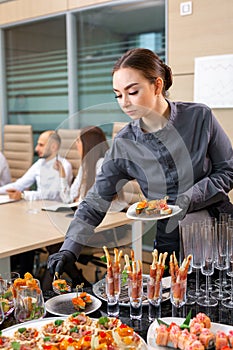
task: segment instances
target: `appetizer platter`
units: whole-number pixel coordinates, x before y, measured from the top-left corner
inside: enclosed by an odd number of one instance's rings
[[[107,298],[105,290],[105,279],[101,279],[93,285],[93,293],[99,298],[104,301],[108,300],[107,299]],[[127,281],[125,282],[123,276],[122,278],[122,283],[121,290],[119,298],[119,303],[121,306],[128,307],[130,306],[129,302],[128,291],[128,285]],[[171,276],[162,278],[162,303],[170,298],[170,294]],[[147,292],[147,282],[149,275],[145,274],[142,275],[143,279],[143,291],[142,304],[144,305],[148,305]]]
[[[224,324],[212,323],[209,317],[203,313],[198,313],[195,317],[191,319],[189,324],[185,323],[185,318],[167,317],[163,318],[160,320],[155,320],[149,327],[147,335],[147,344],[149,350],[167,350],[172,348],[183,349],[193,349],[204,350],[206,349],[229,350],[233,348],[233,327]]]
[[[146,350],[147,346],[144,340],[129,326],[121,323],[119,319],[104,316],[97,319],[92,319],[84,313],[75,313],[65,318],[61,317],[57,318],[53,317],[34,321],[26,322],[19,325],[16,325],[4,330],[0,336],[1,345],[6,349],[14,348],[18,349],[22,346],[32,349],[39,350],[51,349],[55,350],[58,349],[62,350],[69,349],[91,349],[95,350],[104,349],[119,350],[124,349],[137,350]]]
[[[160,220],[174,216],[181,212],[182,209],[179,206],[175,205],[169,205],[164,203],[164,200],[155,200],[149,201],[144,200],[144,201],[137,202],[131,205],[128,209],[126,213],[127,217],[131,219],[147,221]],[[163,204],[159,204],[157,203],[162,203],[160,202],[162,201]]]
[[[134,256],[134,252],[131,248],[130,257],[126,253],[124,256],[125,265],[123,270],[120,276],[121,280],[120,286],[119,303],[122,306],[130,306],[130,303],[128,289],[129,289],[128,280],[133,280],[139,284],[143,289],[142,301],[142,305],[148,305],[147,292],[147,284],[149,279],[152,284],[151,289],[152,293],[153,286],[162,283],[162,301],[169,299],[170,295],[171,277],[162,278],[164,272],[167,253],[162,254],[158,254],[158,251],[155,249],[152,254],[153,258],[153,261],[150,267],[150,275],[143,274],[142,267],[142,263],[140,260],[136,261]],[[103,247],[103,251],[104,249],[107,265],[107,272],[106,276],[109,277],[110,275],[112,282],[112,290],[115,291],[114,284],[118,285],[117,281],[114,281],[116,274],[118,279],[120,270],[121,272],[120,260],[123,254],[122,250],[118,251],[115,247],[114,252],[114,258],[113,261],[106,246]],[[93,291],[96,296],[102,300],[107,301],[106,288],[106,277],[93,285]]]
[[[88,294],[84,292],[78,293],[75,292],[73,293],[62,294],[54,297],[46,301],[45,306],[48,312],[54,315],[62,316],[66,316],[75,312],[76,311],[83,311],[87,314],[93,313],[101,307],[102,303],[99,299],[94,296]]]

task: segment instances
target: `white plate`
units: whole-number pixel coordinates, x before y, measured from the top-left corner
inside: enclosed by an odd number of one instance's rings
[[[67,318],[65,317],[49,317],[51,318],[46,318],[42,319],[29,321],[12,326],[7,328],[2,331],[2,335],[11,337],[13,336],[15,331],[19,328],[26,327],[26,328],[29,327],[35,328],[39,331],[45,324],[52,322],[59,319],[65,320]],[[143,338],[140,336],[141,342],[142,340],[142,345],[140,349],[141,350],[147,350],[147,345]]]
[[[105,291],[105,279],[101,279],[101,280],[95,283],[92,288],[93,288],[93,292],[96,296],[102,300],[106,301],[107,299]],[[129,306],[128,287],[127,282],[121,287],[121,291],[119,299],[119,304],[122,306],[130,307]],[[163,296],[162,301],[168,300],[170,296],[170,292],[167,290],[170,289],[171,282],[171,278],[169,275],[168,277],[164,277],[162,280]],[[143,274],[143,288],[144,292],[143,297],[143,305],[148,305],[148,301],[146,297],[146,290],[147,280],[149,276],[145,274]]]
[[[2,335],[7,336],[13,336],[15,331],[20,328],[25,327],[36,327],[39,331],[40,329],[40,328],[46,324],[54,321],[58,319],[65,319],[65,317],[61,317],[57,318],[53,317],[48,317],[50,318],[45,318],[41,319],[33,320],[18,324],[14,325],[3,330],[2,331]]]
[[[147,338],[148,349],[165,350],[170,349],[172,348],[157,345],[155,341],[155,329],[159,326],[157,320],[155,320],[150,326],[148,330],[147,337]],[[229,326],[229,325],[215,323],[211,322],[212,326],[211,325],[211,330],[214,334],[215,333],[219,330],[221,330],[225,332],[230,332],[228,331],[233,330],[233,326]],[[179,325],[183,323],[185,319],[186,318],[168,317],[163,317],[165,318],[160,319],[168,324],[172,324],[170,323],[174,322]]]
[[[150,221],[160,220],[172,217],[172,216],[176,215],[180,212],[183,210],[178,206],[174,205],[169,205],[169,209],[170,207],[172,209],[172,213],[168,215],[155,214],[153,215],[147,215],[146,213],[136,214],[136,208],[139,202],[132,204],[128,209],[126,213],[126,216],[131,219],[137,220]]]
[[[68,293],[56,296],[50,299],[45,303],[46,309],[49,313],[60,316],[66,316],[74,313],[78,311],[73,307],[73,305],[71,299],[75,297],[78,294],[75,292],[73,293]],[[99,309],[102,304],[102,303],[99,299],[94,296],[91,295],[92,302],[91,304],[87,304],[84,310],[81,311],[83,311],[87,314],[93,313],[95,311]]]

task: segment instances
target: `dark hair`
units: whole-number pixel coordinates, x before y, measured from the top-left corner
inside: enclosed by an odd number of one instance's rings
[[[136,69],[142,72],[145,78],[152,82],[159,77],[163,79],[164,84],[163,91],[163,95],[165,96],[167,90],[171,87],[172,83],[172,73],[171,68],[167,65],[152,51],[148,49],[140,48],[136,48],[128,51],[119,58],[115,64],[112,71],[112,75],[121,68],[131,68]]]
[[[104,157],[106,152],[109,148],[109,146],[104,133],[101,128],[94,126],[89,126],[82,129],[79,137],[82,143],[83,150],[82,157],[81,162],[82,160],[82,177],[80,190],[82,186],[82,195],[83,197],[94,183],[96,174],[96,164],[99,159]]]

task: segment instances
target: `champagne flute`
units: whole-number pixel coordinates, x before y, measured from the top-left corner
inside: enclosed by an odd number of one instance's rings
[[[216,229],[217,221],[218,220],[214,217],[209,217],[204,220],[204,225],[209,225],[213,226],[214,230]],[[208,281],[209,291],[211,292],[213,291],[213,287],[214,287],[211,281],[211,277],[212,276],[208,275]],[[200,289],[205,292],[206,290],[206,283],[202,283],[204,284],[201,284]],[[215,251],[214,253],[214,261],[215,259]],[[215,240],[214,243],[213,243],[215,246]],[[215,239],[215,237],[213,238]]]
[[[219,284],[222,283],[222,285],[224,288],[224,289],[228,286],[229,286],[227,278],[226,269],[225,269],[222,274],[222,278],[221,282],[220,279],[215,279],[215,284],[217,287],[218,290],[219,288]],[[232,223],[231,215],[230,215],[226,213],[220,213],[219,216],[219,223],[223,223],[227,225],[227,226]]]
[[[202,231],[203,222],[199,221],[192,223],[192,252],[192,268],[194,268],[196,273],[196,286],[195,290],[189,290],[187,294],[191,297],[195,297],[196,299],[203,295],[203,293],[200,289],[200,271],[202,263],[201,249],[202,239],[202,234],[201,229]]]
[[[228,308],[233,308],[233,227],[228,227],[228,245],[229,263],[229,268],[227,272],[227,275],[230,276],[231,280],[230,297],[224,298],[222,301],[222,305],[223,305]]]
[[[180,265],[184,259],[190,255],[193,256],[192,247],[192,236],[193,238],[192,229],[192,225],[183,225],[182,227],[181,223],[179,228],[180,236],[180,253],[179,257]],[[191,305],[195,303],[195,297],[193,294],[193,289],[191,288],[190,290],[192,295],[191,296],[188,292],[186,298],[186,305]],[[192,272],[192,261],[189,266],[188,273],[189,274],[193,273]]]
[[[227,224],[226,222],[222,222],[217,224],[215,232],[215,241],[216,247],[215,245],[216,255],[215,266],[219,271],[219,289],[215,291],[214,291],[210,294],[215,298],[219,300],[221,300],[230,295],[225,291],[223,289],[223,282],[222,284],[223,276],[223,271],[228,269],[229,267],[228,250],[228,235]]]
[[[198,298],[197,301],[199,305],[208,307],[212,306],[212,307],[217,305],[218,301],[212,297],[210,296],[209,285],[209,276],[213,275],[214,271],[214,233],[215,231],[213,226],[211,225],[203,225],[201,231],[201,240],[200,244],[201,248],[201,270],[202,274],[206,276],[206,291],[205,295]]]

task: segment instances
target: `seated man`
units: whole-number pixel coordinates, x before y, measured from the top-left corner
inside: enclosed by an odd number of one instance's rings
[[[57,159],[61,162],[65,170],[66,178],[69,184],[72,182],[72,166],[67,160],[59,156],[58,153],[61,142],[59,135],[54,131],[50,130],[42,133],[39,137],[35,149],[38,154],[39,158],[28,170],[23,176],[14,182],[0,187],[0,194],[8,193],[10,198],[20,200],[23,196],[23,191],[29,188],[33,185],[36,184],[37,189],[34,191],[36,199],[44,199],[61,201],[60,194],[60,178],[57,165]],[[23,276],[25,272],[32,272],[34,259],[34,251],[23,253],[18,256],[12,258],[12,265],[14,265],[14,261],[15,259],[19,260],[20,270],[20,275]]]
[[[4,155],[0,152],[0,186],[2,186],[10,182],[11,181],[11,177],[9,167],[6,159]]]
[[[0,194],[8,193],[11,198],[20,200],[23,197],[22,192],[30,187],[34,184],[36,184],[36,189],[34,198],[39,199],[57,200],[60,201],[60,179],[57,164],[57,158],[63,165],[65,170],[66,178],[69,184],[71,184],[72,178],[72,166],[67,160],[59,156],[58,153],[61,142],[59,135],[54,131],[50,130],[42,133],[39,137],[35,150],[38,154],[39,158],[28,170],[23,176],[14,182],[0,187]]]

